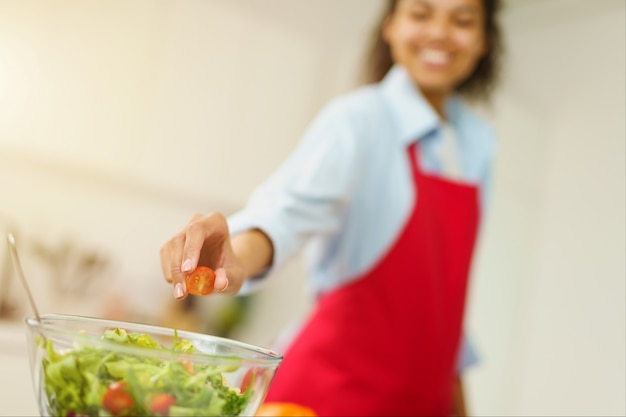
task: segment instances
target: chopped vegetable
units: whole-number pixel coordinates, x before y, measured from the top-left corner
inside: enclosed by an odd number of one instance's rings
[[[188,293],[194,295],[208,295],[214,291],[215,274],[212,269],[204,266],[198,266],[195,270],[189,273],[186,277],[186,284]]]
[[[110,384],[103,397],[103,406],[115,416],[122,415],[122,413],[129,413],[132,409],[134,405],[134,400],[126,390],[127,385],[126,382],[115,382]]]
[[[59,416],[127,416],[132,415],[155,416],[237,416],[244,410],[252,394],[252,388],[242,393],[238,387],[227,387],[223,373],[237,370],[240,361],[236,357],[224,364],[217,365],[200,362],[194,363],[187,359],[166,359],[168,352],[192,353],[195,348],[188,340],[178,338],[177,331],[171,349],[160,345],[146,334],[130,333],[118,328],[105,331],[102,339],[114,342],[136,346],[151,350],[163,350],[164,356],[116,352],[110,349],[77,344],[75,348],[67,351],[55,351],[51,338],[45,341],[46,355],[43,360],[45,388],[51,414]]]
[[[150,401],[150,411],[152,414],[165,415],[169,415],[169,411],[171,406],[176,403],[176,399],[172,395],[165,393],[159,393],[153,395]]]

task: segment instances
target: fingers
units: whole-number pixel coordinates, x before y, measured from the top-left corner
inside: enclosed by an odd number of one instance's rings
[[[185,273],[194,268],[187,270],[183,270],[183,259],[184,249],[187,243],[187,232],[190,226],[201,219],[202,215],[196,214],[190,220],[187,225],[181,228],[161,249],[160,255],[162,272],[167,282],[173,283],[174,298],[183,299],[187,296],[187,291],[185,283]],[[189,260],[184,266],[189,269]]]
[[[229,281],[226,270],[223,268],[218,268],[215,272],[216,276],[215,280],[214,285],[215,290],[225,293],[228,289],[229,285]]]
[[[184,244],[180,253],[181,258],[180,268],[183,273],[188,273],[192,271],[197,267],[200,256],[205,241],[212,231],[209,223],[200,219],[194,219],[193,217],[186,227]]]
[[[194,215],[187,224],[168,241],[161,249],[161,263],[162,271],[166,281],[173,284],[174,297],[178,299],[186,298],[187,292],[185,281],[186,275],[198,266],[200,258],[204,264],[222,272],[216,273],[216,290],[230,293],[230,287],[226,272],[223,267],[223,257],[224,245],[228,238],[228,229],[226,218],[218,213],[212,213],[205,216],[198,214]]]
[[[166,243],[161,249],[161,262],[162,272],[167,282],[173,283],[174,297],[178,299],[183,299],[186,295],[185,277],[181,267],[182,250],[183,250],[185,239],[185,235],[183,231],[179,232]]]

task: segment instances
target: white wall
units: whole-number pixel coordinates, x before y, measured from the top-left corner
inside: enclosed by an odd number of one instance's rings
[[[101,311],[108,291],[81,301],[52,299],[46,271],[29,248],[34,239],[53,245],[72,238],[81,248],[99,250],[113,260],[108,286],[130,293],[126,301],[152,321],[170,297],[169,287],[162,282],[157,253],[162,242],[194,213],[217,209],[228,212],[242,205],[250,191],[285,157],[317,110],[327,99],[353,86],[363,39],[383,2],[359,0],[215,0],[160,1],[0,0],[0,228],[17,225],[24,251],[24,266],[36,282],[35,293],[45,310],[86,314]],[[492,108],[485,110],[501,135],[493,203],[479,247],[468,311],[468,323],[483,362],[468,372],[469,409],[476,415],[625,415],[625,214],[625,13],[623,0],[554,0],[547,2],[512,1],[503,16],[508,52],[505,78]],[[284,325],[307,310],[302,266],[296,259],[255,298],[255,311],[238,337],[254,343],[269,344]],[[14,282],[10,297],[26,302]],[[14,392],[30,399],[30,388],[16,387]],[[18,416],[23,409],[11,408],[0,411]]]
[[[320,3],[248,0],[176,1],[0,1],[0,184],[3,197],[0,212],[1,223],[17,224],[27,239],[36,238],[53,245],[64,239],[73,239],[77,244],[98,249],[115,260],[114,280],[117,286],[164,295],[158,257],[159,246],[194,213],[215,210],[230,212],[242,205],[254,186],[270,173],[291,149],[313,115],[328,97],[346,88],[341,82],[356,51],[344,52],[377,3],[354,10],[355,0],[332,7],[333,2]],[[359,22],[343,41],[327,43],[330,39],[319,35],[322,25],[334,34],[349,14]],[[154,309],[158,304],[146,300],[144,309]],[[329,12],[337,13],[337,20],[329,19]]]
[[[469,372],[469,388],[475,412],[481,415],[618,415],[626,414],[625,313],[625,125],[625,2],[608,0],[595,2],[564,0],[545,2],[515,2],[504,16],[508,49],[506,75],[492,113],[501,138],[492,211],[480,250],[468,321],[484,358],[482,365]]]

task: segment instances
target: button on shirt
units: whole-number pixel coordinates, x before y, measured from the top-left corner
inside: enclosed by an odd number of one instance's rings
[[[380,83],[369,85],[334,99],[317,115],[294,151],[276,171],[254,191],[245,207],[227,219],[232,234],[255,227],[264,230],[274,245],[274,257],[271,268],[261,276],[247,281],[241,293],[249,293],[302,249],[306,249],[310,270],[310,287],[314,294],[323,293],[356,279],[382,258],[397,238],[410,214],[415,200],[419,201],[419,190],[415,190],[407,150],[412,143],[418,142],[420,147],[420,164],[426,172],[479,186],[483,209],[488,196],[490,171],[495,145],[495,135],[490,126],[466,107],[458,97],[452,97],[446,104],[447,123],[443,123],[422,96],[403,67],[395,65]]]

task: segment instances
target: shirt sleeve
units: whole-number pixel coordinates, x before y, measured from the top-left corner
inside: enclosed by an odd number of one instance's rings
[[[274,271],[280,268],[301,249],[311,235],[331,232],[339,227],[342,210],[353,191],[361,159],[359,154],[360,150],[355,133],[339,102],[331,102],[314,120],[295,149],[278,169],[254,191],[243,209],[228,218],[231,235],[250,229],[257,228],[266,233],[272,242],[274,255],[271,267],[259,276],[246,281],[239,294],[244,294],[254,291]]]

